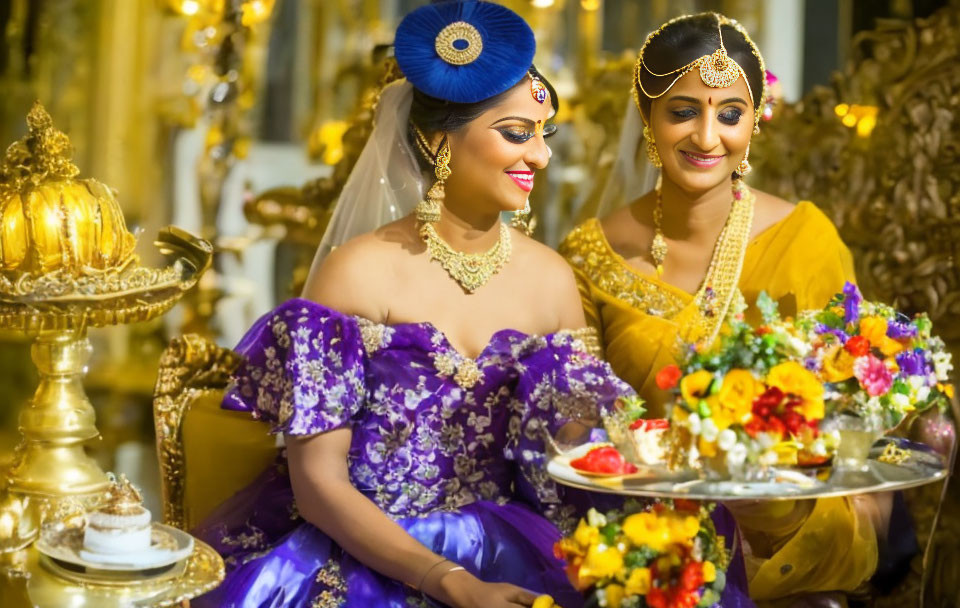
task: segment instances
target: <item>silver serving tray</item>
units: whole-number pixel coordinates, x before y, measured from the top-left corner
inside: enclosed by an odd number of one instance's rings
[[[771,470],[772,480],[758,481],[710,480],[699,478],[697,472],[692,470],[672,471],[656,467],[640,467],[638,473],[630,475],[598,476],[583,474],[570,467],[569,461],[584,451],[583,446],[569,451],[555,452],[548,461],[547,472],[554,480],[563,485],[591,491],[629,496],[723,501],[728,500],[776,500],[807,499],[901,490],[940,481],[947,475],[944,459],[929,447],[902,439],[886,437],[880,440],[873,447],[864,469],[855,471],[827,468],[778,468]],[[910,454],[901,464],[892,464],[876,460],[890,441]]]

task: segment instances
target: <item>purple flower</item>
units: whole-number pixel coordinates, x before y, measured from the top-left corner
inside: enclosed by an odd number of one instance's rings
[[[821,323],[817,323],[814,329],[818,335],[829,334],[833,335],[838,340],[840,344],[845,344],[849,339],[848,334],[842,330],[831,327]]]
[[[917,348],[911,351],[905,351],[897,354],[895,358],[902,374],[912,376],[925,376],[932,372],[930,364],[927,360],[925,350]]]
[[[917,335],[918,331],[917,327],[912,322],[890,321],[888,323],[887,336],[894,339],[899,339],[913,337]]]
[[[843,288],[844,300],[844,323],[849,324],[859,320],[859,308],[862,301],[862,296],[856,285],[850,282],[846,282]]]
[[[819,371],[819,363],[816,357],[809,357],[804,360],[804,366],[807,370],[817,372],[815,371]]]

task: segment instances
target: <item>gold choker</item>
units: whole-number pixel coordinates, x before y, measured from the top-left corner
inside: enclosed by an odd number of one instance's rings
[[[465,253],[457,251],[439,237],[432,223],[423,222],[418,233],[426,244],[428,254],[432,260],[437,260],[450,276],[468,293],[472,293],[484,285],[509,261],[512,248],[510,232],[507,226],[501,222],[498,242],[489,250],[481,253]]]

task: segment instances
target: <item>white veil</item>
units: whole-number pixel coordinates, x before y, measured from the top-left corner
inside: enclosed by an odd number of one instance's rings
[[[351,239],[411,213],[423,196],[423,178],[407,139],[408,120],[413,94],[413,86],[403,79],[390,84],[383,89],[376,111],[373,130],[343,188],[314,259],[311,274],[316,270],[330,251]]]
[[[631,96],[627,96],[627,105],[622,123],[616,158],[611,168],[597,208],[597,216],[602,217],[619,208],[632,202],[654,188],[659,172],[650,162],[646,155],[643,133],[643,122],[640,112]]]

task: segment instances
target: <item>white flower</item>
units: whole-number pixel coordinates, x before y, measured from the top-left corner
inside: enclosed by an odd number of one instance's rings
[[[893,404],[897,409],[901,411],[905,411],[911,407],[911,400],[909,396],[899,393],[894,393],[891,397]]]
[[[826,445],[822,438],[818,438],[812,443],[811,447],[811,451],[814,455],[823,457],[827,455]]]
[[[764,466],[771,466],[776,465],[778,461],[778,457],[775,451],[769,450],[762,453],[759,458],[759,463]]]
[[[589,508],[587,515],[587,521],[589,525],[597,528],[605,526],[608,523],[606,517],[593,508]]]
[[[933,363],[936,377],[939,382],[948,382],[950,379],[950,374],[953,369],[951,353],[946,352],[934,352],[932,355]]]
[[[765,433],[758,433],[757,439],[762,449],[767,449],[773,446],[778,440],[773,434]]]
[[[701,432],[702,437],[705,441],[712,442],[716,440],[720,430],[717,428],[716,424],[712,418],[708,418],[702,421]]]
[[[691,413],[687,421],[688,428],[691,434],[695,436],[701,434],[701,420],[698,414],[694,413]]]
[[[718,434],[718,447],[724,451],[728,451],[736,444],[737,438],[736,433],[730,429],[725,429]]]
[[[737,443],[726,453],[726,463],[728,467],[732,467],[734,468],[742,466],[746,459],[747,453],[747,448],[741,443]]]
[[[812,347],[809,343],[795,336],[789,336],[786,343],[801,357],[806,357],[809,353]]]

